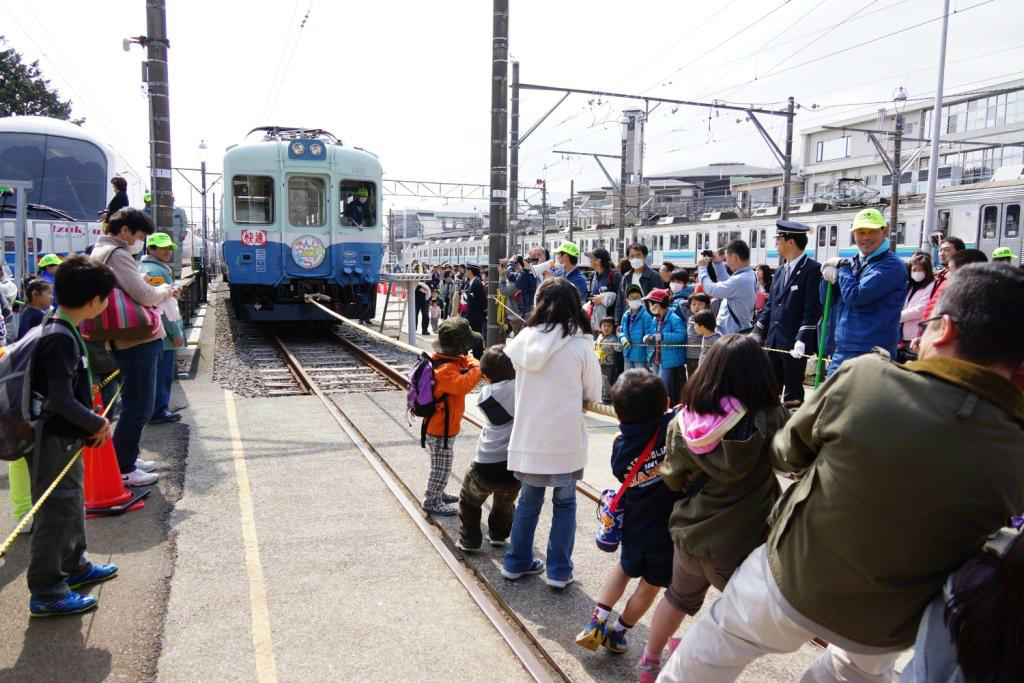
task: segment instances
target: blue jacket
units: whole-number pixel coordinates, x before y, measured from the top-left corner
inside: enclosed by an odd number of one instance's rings
[[[686,322],[690,318],[689,299],[694,293],[694,286],[687,285],[680,290],[673,293],[672,304],[671,309]]]
[[[625,359],[634,362],[647,362],[647,349],[643,347],[643,336],[653,333],[653,317],[642,305],[633,317],[628,309],[622,316],[619,331],[619,340],[624,344],[628,341],[632,346],[628,349],[624,348],[623,353]]]
[[[869,353],[877,345],[895,356],[900,333],[900,317],[905,300],[908,283],[907,267],[897,255],[887,249],[866,259],[860,254],[850,264],[839,268],[837,290],[833,295],[830,316],[836,319],[835,339],[837,352],[847,354]]]
[[[672,368],[681,366],[686,364],[686,349],[681,346],[687,343],[687,324],[671,308],[666,314],[661,328],[662,342],[663,346],[661,350],[661,367],[666,368]],[[649,334],[656,334],[658,320],[652,316],[648,324]],[[647,362],[651,364],[656,349],[652,346],[647,348]]]
[[[578,290],[581,302],[581,305],[586,302],[589,292],[586,278],[576,265],[571,271],[563,273],[559,272],[555,273],[559,276],[563,277],[573,284]]]
[[[676,413],[670,411],[652,420],[637,424],[619,424],[620,433],[613,442],[611,460],[612,471],[617,480],[623,481],[653,435],[658,434],[654,449],[620,500],[624,515],[622,543],[626,545],[636,542],[668,548],[672,547],[668,521],[676,502],[682,497],[682,493],[673,491],[666,486],[660,477],[660,468],[666,454],[665,439],[669,426]]]

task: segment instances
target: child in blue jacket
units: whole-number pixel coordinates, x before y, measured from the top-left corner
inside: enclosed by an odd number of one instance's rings
[[[675,405],[680,401],[684,378],[686,359],[685,347],[687,336],[687,325],[673,309],[672,293],[664,289],[654,289],[645,297],[649,303],[652,316],[648,333],[643,340],[647,347],[647,361],[652,373],[659,376],[665,385],[669,397],[670,405]]]
[[[644,337],[649,334],[653,320],[652,315],[644,308],[644,296],[642,288],[637,284],[632,284],[627,287],[626,294],[626,301],[627,307],[621,319],[619,330],[619,339],[622,344],[625,370],[636,369],[648,369],[648,354],[643,341]]]

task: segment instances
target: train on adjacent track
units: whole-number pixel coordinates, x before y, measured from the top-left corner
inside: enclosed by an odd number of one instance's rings
[[[893,231],[897,254],[906,259],[920,249],[931,253],[943,236],[958,236],[967,246],[982,249],[988,256],[998,246],[1009,247],[1016,256],[1015,263],[1024,264],[1024,244],[1021,231],[1021,208],[1024,204],[1024,179],[1018,178],[942,188],[936,195],[937,227],[933,234],[925,234],[924,223],[925,205],[922,197],[914,197],[899,206],[898,224]],[[722,218],[725,212],[706,214],[702,220],[690,222],[679,217],[665,216],[655,224],[637,227],[637,241],[647,246],[650,263],[659,264],[668,261],[679,267],[693,267],[703,250],[723,248],[732,239],[743,239],[751,248],[751,262],[777,267],[780,260],[774,242],[778,206],[758,211],[768,215]],[[864,206],[832,208],[820,202],[792,207],[789,218],[811,226],[808,253],[821,262],[834,256],[851,257],[857,253],[850,230],[854,217]],[[404,255],[405,263],[415,259],[432,263],[486,262],[488,255],[487,235],[479,237],[444,238],[430,239],[407,250]],[[600,225],[575,230],[574,239],[584,253],[599,247],[607,248],[615,259],[623,257],[617,248],[618,230],[615,226]],[[518,249],[524,251],[542,245],[552,250],[567,236],[567,229],[548,231],[543,239],[536,233],[521,235]],[[877,205],[887,215],[887,206]],[[626,230],[628,244],[632,228]]]
[[[237,318],[258,321],[326,320],[327,314],[306,303],[306,295],[319,296],[328,307],[348,317],[366,321],[374,316],[383,249],[380,192],[383,168],[375,155],[359,148],[344,146],[340,140],[326,130],[271,126],[253,129],[242,143],[228,148],[223,161],[225,188],[223,199],[223,256],[232,304]],[[255,134],[260,136],[258,140],[247,141]]]

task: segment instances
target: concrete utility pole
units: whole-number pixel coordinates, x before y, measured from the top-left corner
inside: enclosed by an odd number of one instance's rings
[[[541,228],[541,248],[546,248],[546,216],[547,212],[546,193],[546,179],[538,179],[537,184],[542,185],[542,205]]]
[[[781,218],[784,220],[788,219],[791,190],[792,158],[793,129],[794,125],[794,112],[795,106],[794,99],[791,95],[788,100],[785,143],[784,154],[785,162],[783,166],[783,188],[781,206]]]
[[[510,190],[509,221],[510,242],[512,246],[512,251],[518,251],[517,245],[518,223],[519,218],[518,211],[518,200],[519,184],[518,180],[519,130],[519,62],[513,60],[512,65],[511,100],[511,121],[509,175]]]
[[[208,265],[208,261],[207,242],[208,238],[207,219],[207,196],[206,161],[206,146],[204,141],[200,145],[201,160],[200,163],[200,170],[202,194],[201,216],[202,224],[202,267],[205,269]]]
[[[924,236],[930,236],[935,230],[936,221],[935,198],[939,159],[940,122],[943,103],[944,72],[946,57],[946,50],[949,8],[949,0],[945,0],[940,47],[937,83],[932,116],[930,151],[926,198]]]
[[[491,172],[488,277],[488,307],[486,341],[488,346],[498,343],[500,339],[497,323],[498,261],[505,253],[508,224],[508,132],[507,128],[509,6],[508,0],[493,0],[492,52],[492,67],[491,86],[492,90],[490,150]]]
[[[166,32],[166,13],[164,0],[146,0],[147,34],[142,43],[147,49],[145,72],[149,98],[150,115],[151,181],[153,200],[153,217],[158,230],[169,234],[173,234],[172,174],[169,105],[168,42]]]
[[[626,254],[625,235],[625,215],[627,174],[626,165],[627,141],[627,131],[628,121],[624,118],[621,122],[621,136],[620,171],[619,194],[618,221],[619,225],[618,236],[618,248],[614,257],[620,259]]]
[[[897,243],[898,223],[899,187],[902,174],[901,159],[901,145],[904,126],[904,119],[902,111],[897,111],[895,119],[892,184],[892,193],[890,211],[890,251],[895,252]]]
[[[574,221],[575,217],[574,206],[574,180],[570,180],[570,187],[569,220],[568,241],[573,242],[574,240]]]

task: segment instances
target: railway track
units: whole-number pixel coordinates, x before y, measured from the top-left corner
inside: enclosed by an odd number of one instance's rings
[[[269,338],[303,392],[318,397],[332,416],[398,501],[491,624],[497,631],[532,678],[537,681],[570,681],[570,677],[520,619],[512,608],[473,565],[462,562],[454,547],[455,540],[441,527],[432,523],[422,511],[418,497],[336,402],[331,399],[331,394],[404,388],[410,362],[409,354],[392,351],[391,359],[399,364],[392,365],[373,354],[377,343],[355,332],[327,335],[328,344],[307,340],[291,341],[275,334]]]

